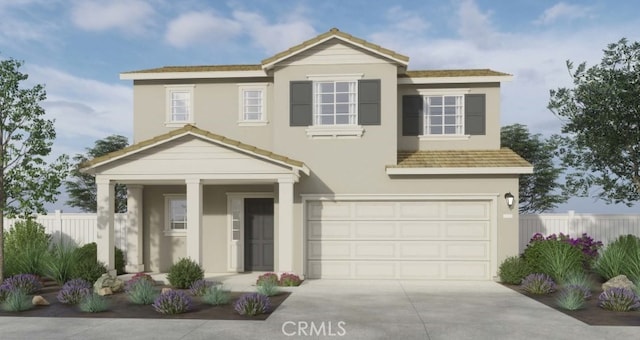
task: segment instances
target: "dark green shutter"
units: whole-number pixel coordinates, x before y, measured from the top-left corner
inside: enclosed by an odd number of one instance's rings
[[[290,126],[308,126],[312,125],[313,113],[313,86],[311,81],[290,81]]]
[[[465,134],[470,135],[486,135],[486,94],[467,94],[465,97]]]
[[[381,91],[381,81],[378,79],[367,79],[358,81],[358,124],[363,125],[381,125],[381,109],[380,105]]]
[[[402,136],[417,136],[422,134],[423,124],[423,97],[419,95],[406,95],[402,97]]]

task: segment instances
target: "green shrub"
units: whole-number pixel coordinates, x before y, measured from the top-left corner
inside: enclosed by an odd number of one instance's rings
[[[47,252],[51,238],[51,235],[46,234],[45,229],[42,225],[31,219],[16,221],[13,227],[4,233],[4,259],[5,263],[4,270],[5,277],[12,276],[18,274],[32,274],[40,276],[44,275],[46,266]]]
[[[71,243],[61,243],[54,246],[51,252],[51,255],[47,264],[47,274],[60,285],[62,285],[73,278],[74,268],[78,260],[76,251],[77,247]]]
[[[93,242],[84,245],[75,249],[75,253],[76,261],[73,267],[71,276],[74,278],[81,278],[89,282],[93,283],[103,274],[107,272],[107,270],[104,264],[97,261],[97,244]]]
[[[531,269],[527,261],[522,258],[518,256],[512,256],[505,259],[499,267],[498,274],[501,282],[508,284],[520,284],[523,278],[532,273]]]
[[[595,272],[607,280],[619,275],[625,275],[634,282],[640,281],[640,238],[633,235],[623,235],[611,243],[602,251],[600,256],[595,263],[594,268]]]
[[[204,270],[196,263],[192,260],[188,258],[181,258],[178,262],[171,266],[167,275],[167,278],[170,284],[175,288],[184,289],[188,288],[196,281],[204,278]]]
[[[134,280],[130,280],[127,284],[125,289],[130,301],[135,304],[146,305],[152,304],[159,294],[159,291],[154,287],[154,283],[148,280],[144,279],[138,279]]]
[[[80,310],[84,312],[89,312],[93,313],[102,312],[107,310],[109,305],[105,297],[99,295],[94,293],[93,293],[86,296],[80,303]]]
[[[24,311],[32,308],[33,306],[31,299],[27,293],[20,289],[15,289],[8,292],[2,305],[2,309],[8,312],[13,312]]]
[[[230,291],[225,289],[221,284],[214,284],[208,288],[203,298],[204,302],[216,306],[226,304],[230,302],[231,296]]]
[[[558,297],[556,301],[557,305],[562,308],[568,310],[577,310],[583,308],[585,304],[585,299],[584,292],[580,289],[576,287],[570,286],[567,288],[563,288],[560,292]]]
[[[583,256],[580,250],[579,250],[568,243],[561,241],[545,241],[540,243],[540,257],[542,262],[537,265],[540,269],[540,272],[548,275],[558,282],[562,282],[567,276],[576,274],[577,273],[583,273],[584,269],[583,264]]]
[[[276,282],[269,280],[265,280],[258,284],[256,289],[258,293],[269,297],[274,296],[280,293],[280,290],[278,286],[278,282],[276,280]]]

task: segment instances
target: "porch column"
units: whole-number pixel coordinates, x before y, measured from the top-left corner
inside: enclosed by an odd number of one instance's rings
[[[293,193],[294,183],[293,179],[281,179],[277,181],[279,185],[278,196],[278,263],[275,269],[280,272],[291,272],[293,268]]]
[[[202,225],[202,183],[200,179],[186,179],[186,183],[187,219],[186,243],[187,251],[187,256],[197,263],[202,265],[201,258],[201,247]]]
[[[114,207],[115,201],[114,184],[107,178],[97,175],[96,178],[97,222],[96,238],[97,248],[97,259],[105,264],[109,272],[115,275],[114,242],[115,238],[114,233]]]
[[[143,185],[127,185],[127,218],[126,241],[126,255],[127,259],[125,268],[127,272],[135,273],[144,271],[143,256],[143,217],[142,213],[143,197]]]

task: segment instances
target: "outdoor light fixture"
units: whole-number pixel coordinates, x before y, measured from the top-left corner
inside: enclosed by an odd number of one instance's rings
[[[514,204],[514,199],[515,199],[514,195],[509,192],[505,194],[504,197],[509,208],[512,208]]]

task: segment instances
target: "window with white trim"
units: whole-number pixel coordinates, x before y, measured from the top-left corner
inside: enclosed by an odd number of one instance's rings
[[[315,81],[313,84],[314,108],[313,117],[313,125],[320,126],[353,125],[357,125],[357,95],[358,91],[357,87],[358,81]]]
[[[166,107],[166,125],[171,126],[178,126],[194,122],[193,102],[194,92],[194,85],[175,85],[175,86],[166,86],[166,98],[167,102]]]
[[[464,134],[464,95],[430,95],[424,97],[424,129],[425,135],[460,135]]]
[[[187,224],[187,208],[186,195],[178,194],[171,194],[169,195],[165,195],[165,234],[181,234],[186,232]]]
[[[239,88],[239,96],[240,100],[239,111],[239,121],[241,125],[259,125],[266,124],[267,120],[266,107],[266,85],[241,85]]]

